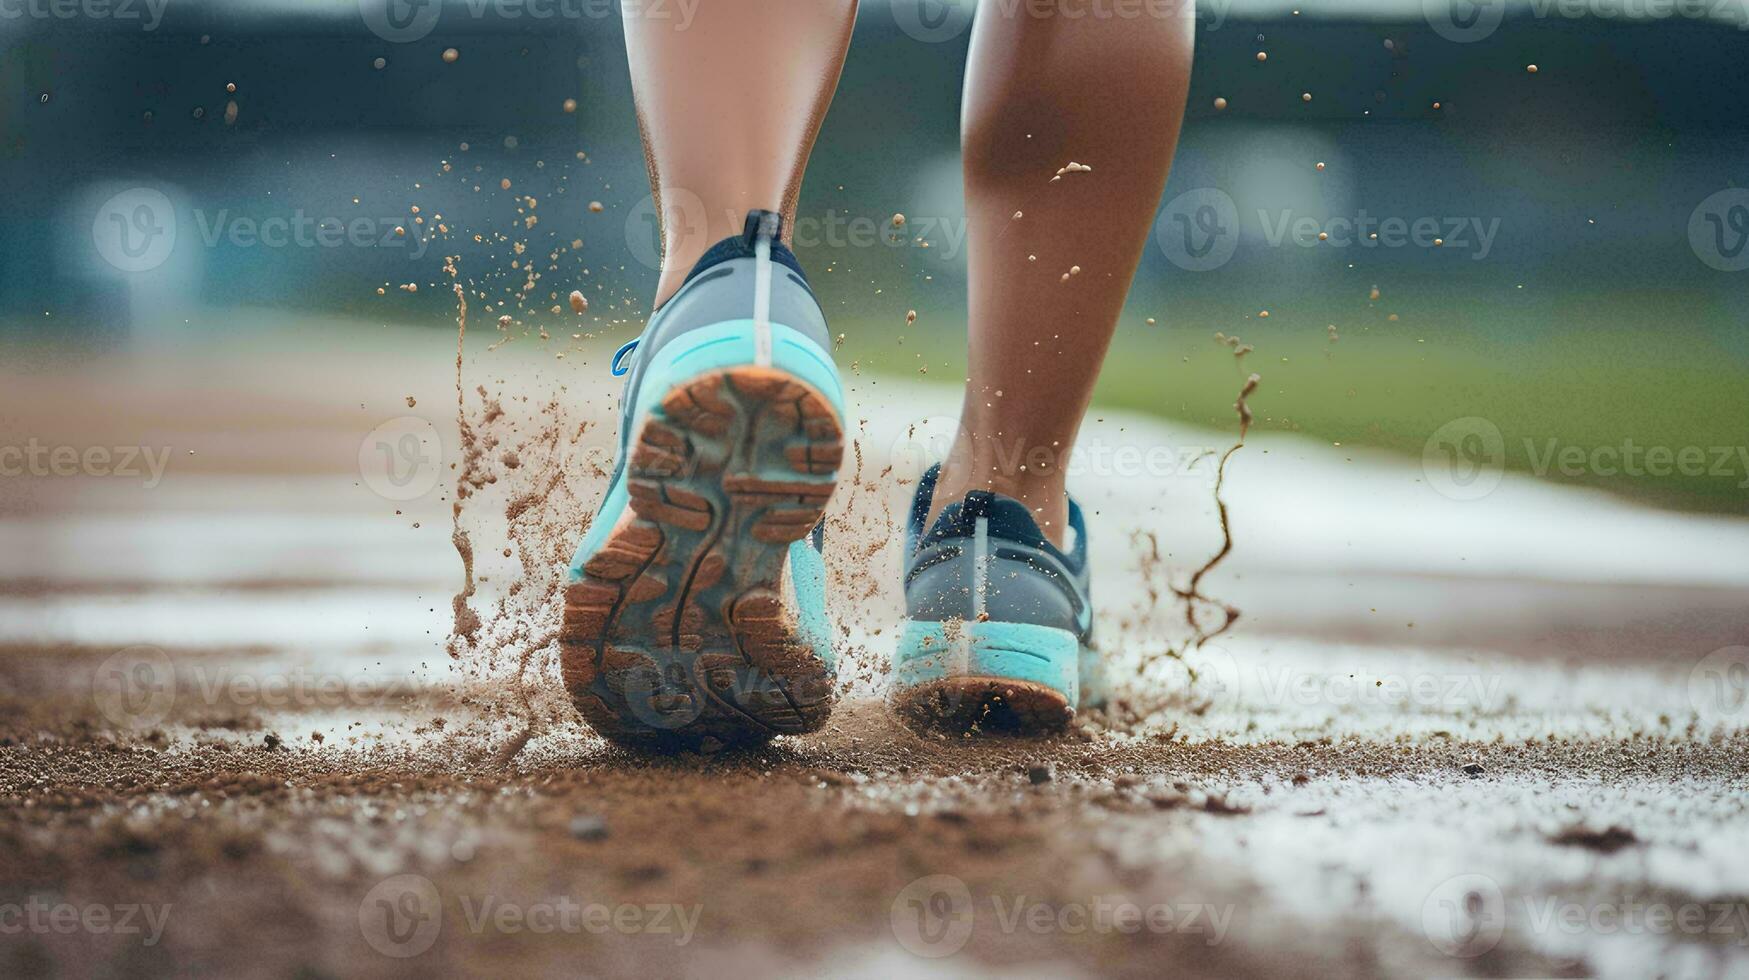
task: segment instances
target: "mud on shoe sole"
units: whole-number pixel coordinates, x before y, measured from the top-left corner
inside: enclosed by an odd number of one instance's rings
[[[744,365],[709,372],[674,385],[637,431],[626,476],[629,505],[601,548],[584,564],[582,580],[568,586],[561,640],[563,678],[581,714],[597,731],[616,741],[666,747],[697,745],[708,737],[724,743],[750,742],[817,729],[830,713],[834,686],[825,651],[815,651],[783,607],[783,576],[790,545],[812,533],[833,490],[843,453],[843,430],[836,411],[821,393],[782,370]]]

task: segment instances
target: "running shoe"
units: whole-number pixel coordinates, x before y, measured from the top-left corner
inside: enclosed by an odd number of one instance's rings
[[[904,588],[908,613],[896,649],[892,704],[902,718],[918,727],[1039,734],[1066,727],[1080,710],[1104,703],[1104,683],[1099,660],[1093,648],[1086,527],[1079,504],[1069,500],[1069,549],[1061,550],[1046,538],[1024,503],[986,490],[974,490],[944,508],[933,525],[925,528],[939,473],[937,465],[919,480],[908,527]]]
[[[822,311],[794,255],[781,241],[781,216],[753,210],[741,235],[718,242],[695,265],[681,289],[652,317],[643,335],[616,352],[611,371],[625,377],[618,463],[600,511],[588,527],[569,569],[561,642],[563,678],[581,714],[596,730],[615,741],[681,747],[747,742],[817,729],[831,710],[835,664],[825,606],[821,520],[843,457],[843,393]]]

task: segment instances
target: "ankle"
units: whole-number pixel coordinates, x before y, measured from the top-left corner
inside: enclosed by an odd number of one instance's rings
[[[947,505],[962,500],[969,491],[982,489],[1019,501],[1026,507],[1048,540],[1060,547],[1065,543],[1067,522],[1067,495],[1061,472],[1054,469],[1044,473],[1031,472],[1024,464],[1010,469],[992,462],[974,463],[956,449],[943,464],[937,480],[927,524],[932,524]]]

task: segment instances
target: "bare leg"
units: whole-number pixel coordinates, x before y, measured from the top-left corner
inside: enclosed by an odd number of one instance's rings
[[[662,218],[664,254],[656,301],[658,306],[674,293],[703,252],[716,241],[741,232],[745,212],[757,208],[783,212],[786,232],[791,226],[803,171],[840,74],[854,19],[857,0],[712,0],[698,5],[692,22],[628,14],[625,25],[633,86],[652,183]]]
[[[962,140],[969,225],[969,380],[962,413],[962,434],[942,471],[934,501],[936,512],[974,488],[990,489],[1025,502],[1049,537],[1062,544],[1067,511],[1062,464],[1067,460],[1152,223],[1177,141],[1189,78],[1194,27],[1189,0],[1180,9],[1159,17],[1069,19],[1002,14],[1002,5],[984,5],[974,26],[963,104]],[[1072,161],[1093,168],[1052,178]]]

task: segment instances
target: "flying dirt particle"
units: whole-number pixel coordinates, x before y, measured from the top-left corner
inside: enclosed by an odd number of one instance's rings
[[[407,407],[412,408],[416,407],[416,399],[413,395],[404,396]]]
[[[1339,339],[1337,328],[1334,324],[1330,324],[1327,329],[1328,331],[1328,340],[1333,343],[1337,342]]]
[[[588,308],[588,302],[586,297],[578,290],[573,290],[569,296],[569,303],[575,314],[583,314]]]
[[[442,54],[442,60],[447,64],[454,64],[459,60],[460,54],[457,48],[452,47],[444,50]]]
[[[1067,282],[1070,278],[1069,274],[1065,272],[1060,276],[1060,282]]]
[[[1390,322],[1399,322],[1399,315],[1396,313],[1392,313],[1388,315],[1387,320]]]
[[[205,111],[204,107],[196,107],[192,114],[194,119],[203,119],[205,115]]]
[[[1029,262],[1036,262],[1037,258],[1036,254],[1029,254],[1028,259]]]
[[[1324,241],[1328,240],[1328,232],[1320,232],[1318,236],[1318,241]]]
[[[1074,161],[1070,161],[1066,166],[1056,171],[1056,177],[1061,177],[1066,174],[1092,172],[1093,168],[1089,165],[1084,165]]]
[[[508,178],[502,178],[500,185],[501,189],[506,190],[510,190],[512,186],[512,181]]]
[[[914,324],[917,318],[917,311],[911,308],[906,315],[906,323],[908,326]]]
[[[1152,317],[1148,317],[1145,321],[1147,325],[1151,326],[1156,324],[1156,319]]]
[[[381,57],[377,57],[373,62],[374,69],[381,70],[385,68],[387,64],[386,58]]]
[[[1258,316],[1261,319],[1267,319],[1270,317],[1270,313],[1267,309],[1259,311]]]
[[[1442,109],[1442,103],[1437,101],[1432,103],[1432,107],[1434,110],[1438,110]]]
[[[383,287],[378,287],[376,291],[377,295],[382,296],[386,295],[386,289]]]
[[[1463,766],[1462,771],[1473,778],[1481,776],[1485,773],[1484,767],[1478,763],[1473,762]]]
[[[902,213],[895,213],[890,220],[891,226],[896,228],[903,227],[906,223],[906,216]]]
[[[405,237],[406,233],[404,226],[395,226],[394,232],[397,237]]]
[[[263,742],[263,747],[270,752],[279,749],[283,743],[281,738],[275,733],[270,732],[264,735]]]
[[[1260,63],[1266,62],[1268,57],[1267,53],[1264,51],[1259,51],[1256,55],[1256,61]]]
[[[1228,104],[1227,100],[1223,97],[1216,97],[1213,102],[1214,108],[1218,111],[1223,111],[1227,108]]]
[[[1533,63],[1526,66],[1526,71],[1531,74],[1536,74],[1539,70],[1537,65]]]
[[[410,293],[417,293],[419,284],[411,282],[405,284],[400,287],[403,291]]]
[[[1013,220],[1020,220],[1023,216],[1023,212],[1018,210],[1013,213]]]
[[[1394,40],[1388,38],[1383,41],[1384,48],[1388,51],[1394,51],[1395,47]]]
[[[1433,243],[1435,247],[1441,247],[1445,244],[1443,238],[1435,238]]]
[[[1054,774],[1052,768],[1048,765],[1035,765],[1028,768],[1027,775],[1029,782],[1033,785],[1041,785],[1052,781]]]
[[[575,113],[578,105],[577,100],[573,98],[568,98],[563,101],[562,106],[563,111],[568,114]]]
[[[1077,265],[1072,265],[1069,271],[1069,275],[1079,275],[1081,271],[1081,267]]]
[[[500,328],[507,328],[513,324],[513,317],[507,313],[499,317],[498,322]]]
[[[1318,171],[1322,172],[1326,168],[1326,164],[1320,161],[1316,163],[1315,168]]]
[[[1381,294],[1378,286],[1375,285],[1371,287],[1369,294],[1369,300],[1374,301],[1379,300]]]
[[[604,205],[598,201],[591,201],[588,206],[588,210],[592,213],[601,213],[604,209]]]
[[[237,90],[237,85],[232,81],[231,83],[227,83],[226,88],[227,93],[234,94]]]
[[[1312,97],[1311,93],[1307,92],[1303,92],[1301,97],[1303,102],[1308,103],[1312,101]]]

